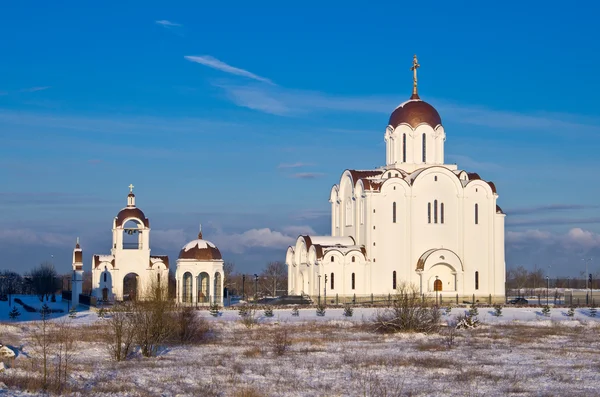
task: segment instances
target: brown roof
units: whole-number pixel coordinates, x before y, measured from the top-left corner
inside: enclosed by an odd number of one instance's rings
[[[481,179],[478,173],[467,173],[469,180],[479,180]]]
[[[101,262],[99,258],[101,256],[99,255],[95,255],[93,256],[94,264],[94,268],[98,268]],[[115,265],[115,262],[114,257],[110,262],[114,269]]]
[[[213,247],[207,244],[207,248],[198,248],[197,245],[192,248],[188,250],[182,249],[179,254],[179,259],[190,259],[202,261],[211,260],[222,260],[222,255],[217,247]]]
[[[157,258],[161,260],[165,265],[168,270],[169,268],[169,259],[167,255],[157,255],[149,257],[152,259],[153,258]],[[150,260],[149,264],[151,268],[153,264],[151,260]]]
[[[379,192],[384,181],[367,179],[363,178],[362,181],[366,192],[370,190]]]
[[[504,214],[504,213],[500,206],[498,205],[496,205],[496,213],[499,213]]]
[[[142,210],[136,207],[128,207],[121,210],[118,214],[116,218],[116,227],[122,226],[125,220],[130,218],[134,218],[142,221],[145,227],[149,227],[149,220],[145,216]]]
[[[423,123],[427,124],[434,128],[441,124],[441,117],[435,108],[426,102],[419,100],[412,100],[405,103],[394,110],[389,119],[389,124],[394,128],[403,123],[407,124],[414,128]]]
[[[492,182],[487,182],[491,189],[493,193],[497,193],[495,184]]]
[[[349,170],[347,171],[351,174],[354,184],[355,184],[361,179],[369,177],[378,176],[382,174],[382,171],[372,170]]]

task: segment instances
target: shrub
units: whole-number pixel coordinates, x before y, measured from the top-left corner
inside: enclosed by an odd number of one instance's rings
[[[478,316],[478,309],[476,303],[477,302],[473,302],[471,306],[470,305],[469,314],[470,317],[474,317]]]
[[[325,316],[326,308],[324,304],[321,303],[317,305],[316,310],[316,315],[319,316]]]
[[[373,330],[377,332],[387,333],[404,332],[435,332],[439,329],[439,325],[441,315],[439,309],[422,299],[414,286],[401,285],[397,290],[397,295],[391,308],[377,313],[372,323]]]
[[[210,314],[214,317],[218,317],[220,314],[219,310],[220,310],[219,304],[215,302],[215,303],[210,304],[209,309]]]
[[[196,310],[192,307],[179,307],[173,313],[173,321],[175,325],[175,331],[173,334],[173,341],[182,344],[188,344],[199,343],[205,340],[210,330],[208,323],[205,319],[197,315]]]
[[[12,320],[17,320],[18,318],[21,314],[19,310],[18,310],[16,306],[13,306],[12,310],[9,313],[9,318]]]
[[[596,317],[597,311],[597,309],[594,304],[592,304],[589,311],[591,317]]]
[[[575,307],[573,306],[571,306],[567,312],[567,316],[572,317],[574,317],[575,311]]]
[[[352,317],[353,315],[353,309],[350,305],[345,305],[343,314],[345,317]]]
[[[273,311],[274,310],[270,307],[266,307],[264,310],[264,316],[267,317],[272,317],[274,316]]]
[[[450,315],[451,313],[452,308],[453,307],[449,306],[445,308],[445,315]]]
[[[250,308],[248,305],[244,304],[238,307],[238,314],[242,317],[247,316],[250,310]]]
[[[298,307],[293,307],[292,310],[292,316],[299,316],[299,311]]]
[[[541,311],[544,316],[549,316],[550,314],[550,307],[547,305],[543,306],[543,307]]]
[[[500,317],[502,314],[502,309],[503,309],[502,305],[498,304],[495,304],[494,307],[494,313],[496,317]]]
[[[275,355],[280,356],[284,354],[288,350],[292,343],[287,329],[284,328],[277,331],[274,336],[272,340],[272,349]]]
[[[459,315],[456,320],[456,329],[472,329],[478,327],[480,323],[479,322],[478,317],[467,314],[468,315]]]
[[[240,314],[241,318],[241,323],[248,328],[252,328],[253,326],[258,324],[258,320],[256,317],[255,313],[255,309],[250,307],[246,307],[246,308],[243,313],[244,314]]]
[[[69,318],[73,319],[76,318],[76,314],[77,312],[75,307],[72,307],[69,311]]]

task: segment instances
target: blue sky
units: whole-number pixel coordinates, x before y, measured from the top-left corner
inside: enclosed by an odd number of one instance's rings
[[[600,116],[598,110],[600,51],[595,18],[600,6],[586,1],[573,8],[557,2],[439,3],[390,2],[376,6],[343,2],[304,2],[295,6],[279,2],[188,2],[166,3],[130,1],[101,3],[21,1],[4,6],[0,18],[0,181],[0,249],[7,267],[24,271],[51,257],[59,271],[68,271],[74,237],[81,236],[87,267],[91,254],[108,251],[112,218],[125,203],[128,185],[133,182],[139,205],[151,220],[153,253],[168,253],[174,260],[179,247],[194,236],[201,221],[207,238],[217,243],[240,270],[255,271],[271,260],[283,260],[286,246],[301,232],[328,233],[329,190],[346,168],[372,168],[385,163],[383,133],[391,110],[411,94],[411,55],[419,54],[419,94],[439,110],[447,133],[446,160],[496,183],[507,218],[507,265],[551,266],[550,275],[578,275],[583,268],[581,258],[594,257],[593,270],[600,270],[600,214],[597,148],[600,144]]]

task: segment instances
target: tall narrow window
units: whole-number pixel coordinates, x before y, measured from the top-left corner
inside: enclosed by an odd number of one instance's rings
[[[479,274],[477,270],[475,273],[475,290],[478,290],[479,288]]]
[[[355,273],[352,273],[351,280],[351,289],[354,290],[355,288]]]
[[[434,223],[438,224],[438,204],[437,200],[434,200]]]
[[[396,271],[393,271],[392,284],[394,290],[396,290],[397,286],[396,273]]]
[[[330,261],[333,262],[334,262],[334,256],[331,256]]]
[[[440,206],[440,223],[444,224],[444,203],[441,203]]]
[[[427,134],[423,133],[422,138],[422,160],[424,164],[426,161],[426,135]]]
[[[428,206],[428,223],[431,223],[431,204],[429,201]]]
[[[403,158],[403,162],[406,162],[406,151],[407,153],[406,146],[406,133],[403,134],[402,142]]]
[[[107,273],[105,272],[103,276],[104,276],[103,279],[104,277],[104,282],[107,282]]]
[[[393,202],[392,209],[392,222],[395,223],[396,223],[396,202]]]
[[[355,260],[355,256],[352,256],[351,262],[352,261],[354,264]]]
[[[334,273],[331,273],[330,285],[330,289],[332,289],[333,291],[334,287]]]
[[[475,204],[475,214],[474,212],[475,218],[474,218],[475,220],[475,224],[478,224],[478,204]]]

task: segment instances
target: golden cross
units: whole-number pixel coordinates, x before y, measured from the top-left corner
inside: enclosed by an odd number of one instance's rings
[[[413,58],[413,66],[411,67],[411,71],[413,71],[413,93],[412,97],[413,99],[418,98],[417,83],[417,70],[420,66],[417,59],[417,55],[415,54]]]
[[[135,185],[130,184],[128,187],[130,188],[130,192],[132,193],[134,186]]]

